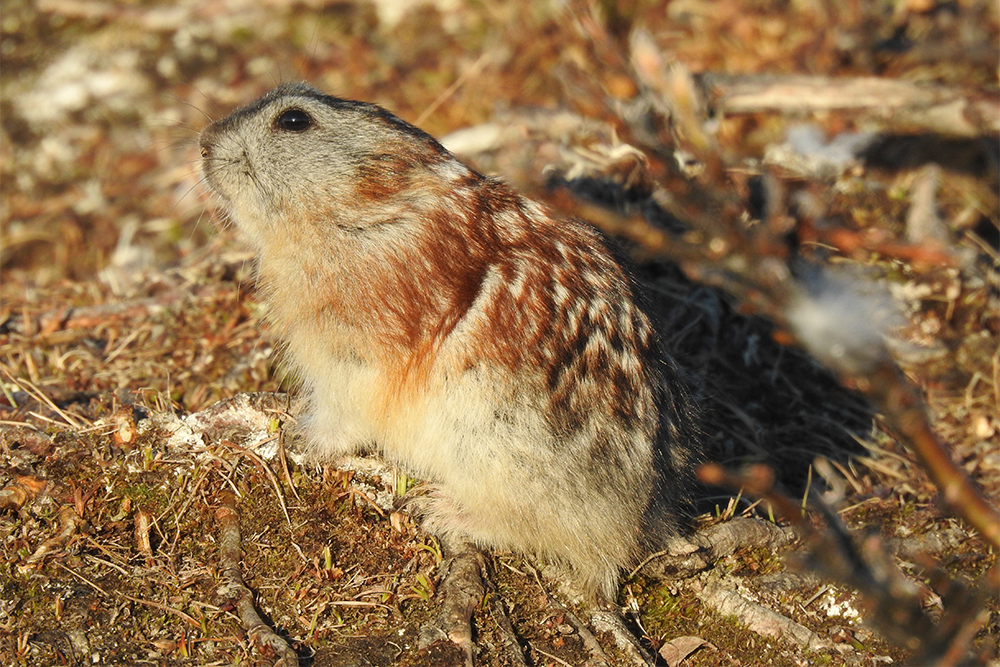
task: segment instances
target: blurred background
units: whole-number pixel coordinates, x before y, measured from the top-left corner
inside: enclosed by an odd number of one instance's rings
[[[634,25],[649,31],[658,47],[694,72],[850,75],[867,74],[973,87],[997,86],[997,6],[993,1],[900,0],[837,2],[822,0],[699,0],[602,2],[430,0],[322,1],[105,2],[98,0],[5,0],[3,9],[0,84],[0,170],[3,295],[65,279],[87,280],[111,264],[133,268],[171,265],[203,246],[214,233],[200,187],[195,146],[199,129],[280,82],[305,80],[333,95],[376,102],[437,136],[526,109],[567,109],[593,117],[606,116],[605,101],[587,96],[591,89],[625,104],[640,92],[611,53],[587,34],[586,23],[595,20],[610,37],[626,40]],[[733,157],[761,155],[765,146],[784,137],[786,119],[729,120],[718,134],[721,146]],[[491,165],[513,181],[543,183],[543,175],[520,173],[531,159],[517,155]]]

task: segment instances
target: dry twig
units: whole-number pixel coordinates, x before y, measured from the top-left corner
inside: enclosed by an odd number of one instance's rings
[[[819,76],[731,75],[711,73],[701,77],[706,96],[721,114],[741,114],[763,112],[793,113],[834,111],[851,111],[877,120],[886,130],[903,133],[915,130],[956,137],[976,137],[1000,133],[1000,103],[995,94],[934,85],[922,85],[902,80],[873,77],[835,78]]]
[[[462,540],[448,539],[441,545],[447,556],[441,565],[441,574],[438,592],[441,604],[435,621],[422,627],[420,641],[422,646],[429,646],[441,640],[449,640],[461,649],[466,667],[472,667],[475,644],[473,640],[471,621],[474,611],[481,603],[485,594],[485,586],[482,579],[485,563],[484,555],[472,544]]]
[[[255,609],[253,603],[253,595],[243,582],[240,565],[241,557],[241,540],[235,494],[228,490],[222,490],[220,494],[220,505],[214,514],[219,527],[219,546],[220,576],[221,580],[218,592],[221,597],[229,601],[237,610],[245,630],[258,646],[266,646],[278,655],[278,660],[274,663],[274,667],[294,667],[298,665],[298,656],[289,644],[266,625]]]

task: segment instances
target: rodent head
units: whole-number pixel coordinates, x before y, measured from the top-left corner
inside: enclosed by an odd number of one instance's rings
[[[360,229],[394,216],[395,205],[421,189],[410,187],[416,177],[424,181],[434,174],[435,165],[457,163],[436,140],[376,105],[331,97],[303,84],[284,84],[252,103],[209,125],[200,136],[203,175],[232,218],[259,248],[285,225],[305,225],[323,229]]]

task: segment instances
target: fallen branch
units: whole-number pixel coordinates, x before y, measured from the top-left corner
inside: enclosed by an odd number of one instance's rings
[[[1000,133],[1000,102],[995,95],[938,85],[922,85],[900,80],[874,77],[841,78],[801,75],[733,75],[709,73],[700,77],[705,96],[720,115],[768,112],[796,114],[835,111],[855,112],[878,122],[886,130],[902,133],[918,131],[956,137],[975,137]]]
[[[441,601],[436,619],[420,629],[420,646],[425,648],[443,640],[451,642],[460,649],[464,657],[463,664],[467,667],[472,667],[475,645],[472,634],[471,620],[474,612],[480,605],[485,595],[485,587],[482,576],[485,569],[484,555],[471,543],[461,539],[444,539],[442,549],[448,555],[441,565],[441,574],[437,594]]]
[[[761,635],[783,639],[812,650],[820,650],[830,646],[830,642],[823,639],[806,627],[758,603],[750,601],[731,588],[725,586],[718,579],[713,578],[705,585],[698,598],[722,616],[734,616],[749,629]]]
[[[617,610],[595,609],[590,612],[590,623],[596,631],[610,634],[616,646],[624,655],[627,662],[636,667],[653,667],[655,660],[651,657],[626,625],[621,615]],[[572,615],[570,611],[567,615]]]
[[[942,501],[949,510],[965,518],[995,548],[1000,548],[1000,524],[996,508],[989,504],[964,471],[952,460],[946,445],[934,431],[918,391],[905,377],[900,369],[891,361],[885,360],[866,379],[864,390],[884,411],[885,418],[892,431],[911,446],[941,493]]]
[[[295,667],[299,664],[297,655],[289,644],[266,625],[253,606],[253,595],[243,582],[240,565],[241,557],[241,540],[235,494],[228,490],[222,490],[220,494],[220,507],[216,510],[215,517],[219,527],[219,543],[220,585],[217,594],[235,607],[249,637],[260,647],[268,647],[278,655],[278,660],[274,663],[274,667]]]

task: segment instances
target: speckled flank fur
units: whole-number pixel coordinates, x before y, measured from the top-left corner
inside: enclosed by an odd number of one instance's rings
[[[286,356],[311,401],[308,431],[315,456],[328,459],[363,450],[375,451],[434,485],[419,501],[427,530],[466,536],[483,545],[527,552],[569,566],[583,590],[614,598],[620,570],[674,528],[697,443],[690,405],[625,272],[593,229],[576,221],[553,221],[542,207],[464,166],[428,135],[374,105],[337,99],[298,84],[282,86],[205,129],[201,137],[205,177],[226,211],[256,248],[261,289],[271,319],[287,345]]]

